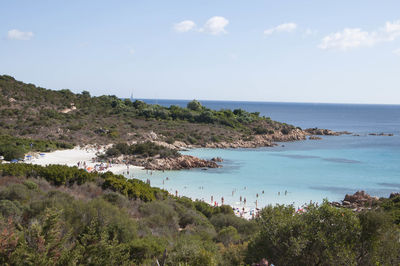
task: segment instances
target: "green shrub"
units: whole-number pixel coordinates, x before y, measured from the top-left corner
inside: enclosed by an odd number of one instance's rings
[[[28,180],[24,181],[23,183],[28,189],[33,190],[38,190],[38,186],[35,182]]]
[[[22,211],[18,202],[14,202],[7,199],[3,199],[1,200],[0,201],[0,214],[4,217],[13,218],[14,220],[18,220],[19,216],[22,214]]]
[[[176,150],[170,149],[166,147],[162,146],[150,141],[139,143],[130,145],[130,146],[125,143],[119,143],[110,148],[106,151],[106,155],[112,157],[116,157],[121,154],[128,155],[134,155],[146,158],[151,157],[158,155],[162,158],[172,157],[176,157],[180,155]]]
[[[217,238],[217,241],[221,242],[226,246],[230,245],[231,244],[237,243],[240,238],[240,237],[236,229],[232,226],[229,226],[224,228],[219,231],[216,240]]]

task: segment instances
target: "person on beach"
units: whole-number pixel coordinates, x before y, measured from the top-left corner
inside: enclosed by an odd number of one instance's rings
[[[178,191],[177,190],[175,191],[176,197],[178,197]]]
[[[246,204],[246,198],[244,198],[244,204]]]
[[[258,192],[256,195],[257,199],[259,196]]]
[[[242,202],[242,196],[240,196],[240,202]]]
[[[224,197],[221,197],[221,205],[225,204],[224,203]]]
[[[211,196],[211,204],[214,200],[213,199],[213,196]]]

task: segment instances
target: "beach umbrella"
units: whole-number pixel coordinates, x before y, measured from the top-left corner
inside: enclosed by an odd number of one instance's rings
[[[17,163],[19,161],[17,159],[13,159],[12,161],[11,159],[11,163]]]

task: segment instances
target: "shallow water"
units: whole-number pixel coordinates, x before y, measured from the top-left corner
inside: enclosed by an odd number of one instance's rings
[[[337,130],[346,130],[360,134],[360,136],[349,135],[325,137],[321,140],[311,140],[283,143],[276,147],[251,149],[196,149],[183,153],[209,159],[218,156],[224,159],[223,168],[206,170],[196,169],[180,171],[153,172],[151,176],[144,171],[136,171],[135,176],[143,180],[150,179],[153,186],[164,188],[175,194],[176,190],[182,195],[211,202],[211,196],[220,204],[223,196],[225,203],[239,206],[241,196],[247,200],[247,207],[255,207],[256,199],[259,208],[268,204],[294,204],[298,206],[311,201],[320,203],[325,198],[331,201],[343,200],[344,195],[362,189],[374,196],[388,196],[390,192],[400,191],[400,106],[364,105],[343,105],[285,104],[271,108],[267,108],[272,103],[259,103],[264,116],[269,109],[272,118],[289,116],[287,109],[291,110],[291,119],[280,120],[304,127],[315,126]],[[230,102],[219,108],[243,108],[251,111],[254,106],[244,103],[233,106]],[[395,133],[394,137],[382,136],[368,136],[372,132]]]

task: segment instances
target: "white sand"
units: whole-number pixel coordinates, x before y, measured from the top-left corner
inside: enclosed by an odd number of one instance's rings
[[[71,166],[78,166],[78,162],[81,162],[80,168],[84,167],[82,166],[85,161],[87,169],[89,167],[93,169],[95,165],[100,163],[94,161],[96,157],[97,152],[103,153],[105,149],[104,146],[98,150],[92,147],[75,147],[74,149],[62,150],[52,152],[48,153],[40,153],[33,154],[30,160],[26,159],[25,162],[44,166],[54,164],[64,165]],[[121,174],[128,169],[125,164],[111,164],[113,165],[104,171],[110,171],[116,174]],[[129,165],[129,169],[142,169],[142,167],[135,166]]]

